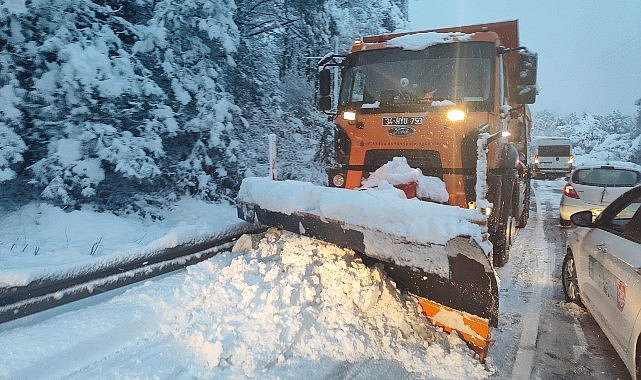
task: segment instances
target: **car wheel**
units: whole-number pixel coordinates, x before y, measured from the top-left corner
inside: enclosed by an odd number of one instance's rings
[[[576,268],[574,258],[572,252],[568,251],[564,259],[562,267],[562,281],[565,297],[567,302],[572,302],[578,305],[583,306],[580,296],[579,289],[578,281],[576,273]]]
[[[560,216],[559,221],[560,225],[563,227],[567,227],[571,226],[571,222],[570,220],[566,220],[561,217]]]
[[[636,378],[637,379],[641,379],[641,336],[637,338],[636,350],[635,355]]]

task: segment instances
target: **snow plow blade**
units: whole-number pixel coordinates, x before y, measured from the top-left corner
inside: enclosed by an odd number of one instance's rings
[[[491,245],[486,239],[484,216],[474,210],[463,209],[458,207],[405,199],[376,190],[359,191],[317,186],[307,182],[285,181],[273,181],[266,178],[245,178],[236,201],[239,218],[260,225],[275,227],[335,244],[358,252],[367,265],[381,265],[400,290],[406,291],[416,297],[423,311],[433,323],[449,333],[455,330],[479,356],[482,362],[492,341],[490,328],[498,326],[498,287],[496,277],[490,261]]]

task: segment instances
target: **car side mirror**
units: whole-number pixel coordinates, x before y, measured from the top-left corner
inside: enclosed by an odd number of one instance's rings
[[[584,210],[586,211],[582,211],[572,214],[570,218],[571,222],[575,225],[581,227],[592,227],[593,223],[592,218],[593,218],[592,213],[590,210]]]

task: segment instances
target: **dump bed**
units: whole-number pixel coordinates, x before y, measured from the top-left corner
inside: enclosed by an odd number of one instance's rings
[[[518,20],[480,24],[452,27],[415,31],[399,33],[386,34],[367,36],[362,38],[362,43],[379,43],[391,40],[390,39],[406,35],[434,32],[439,33],[455,33],[457,32],[467,34],[490,31],[496,33],[501,41],[502,45],[508,48],[515,48],[519,46],[518,31]]]

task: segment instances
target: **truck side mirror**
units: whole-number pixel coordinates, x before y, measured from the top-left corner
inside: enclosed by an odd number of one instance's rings
[[[326,68],[322,69],[319,73],[319,92],[321,97],[330,95],[331,89],[331,77],[330,70]]]
[[[319,98],[318,102],[318,106],[321,111],[327,111],[331,110],[332,106],[331,96],[324,96]]]
[[[517,104],[531,104],[535,103],[537,92],[538,91],[536,85],[517,85],[517,90],[516,88],[517,93],[515,97]]]
[[[538,54],[525,49],[523,50],[519,50],[519,75],[517,79],[517,88],[516,101],[520,104],[533,104],[536,98],[537,92],[536,82],[537,76]]]
[[[331,93],[331,74],[329,69],[326,68],[319,71],[319,98],[318,103],[319,109],[323,111],[327,111],[331,109],[332,104]]]
[[[537,76],[538,54],[527,50],[519,50],[519,72],[518,85],[535,85],[536,83]]]

